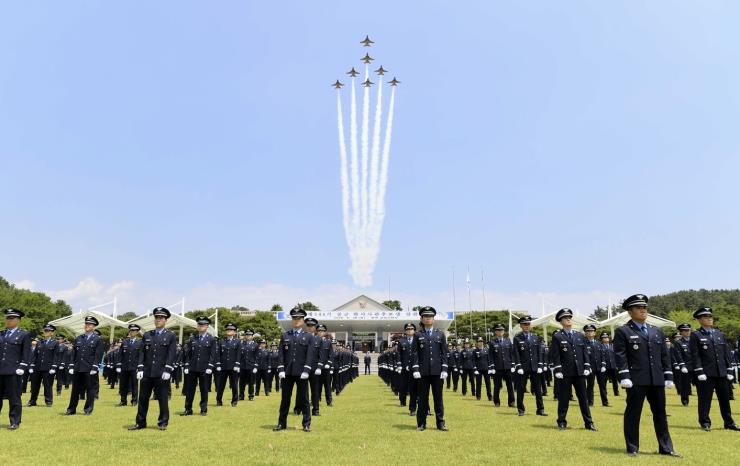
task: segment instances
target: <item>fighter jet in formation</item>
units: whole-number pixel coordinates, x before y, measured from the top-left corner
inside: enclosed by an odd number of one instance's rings
[[[402,82],[398,81],[394,76],[393,80],[389,81],[389,84],[391,84],[391,86],[396,86]]]
[[[369,36],[366,35],[366,37],[363,41],[359,42],[364,45],[362,46],[369,47],[374,43],[374,42],[369,39]]]
[[[370,62],[374,60],[372,57],[371,58],[367,52],[366,54],[361,60],[366,64],[370,64]]]
[[[354,77],[358,75],[359,74],[352,66],[352,69],[348,72],[346,74],[352,77]]]
[[[385,74],[388,71],[383,69],[382,64],[379,69],[375,70],[374,72],[381,76]]]
[[[362,83],[364,87],[370,87],[375,83],[373,83],[368,79],[367,79]]]
[[[332,85],[334,88],[339,89],[345,85],[338,80],[335,80],[337,81],[333,84]]]

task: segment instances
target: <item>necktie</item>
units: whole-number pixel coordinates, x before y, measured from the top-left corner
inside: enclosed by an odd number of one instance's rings
[[[643,325],[642,324],[642,329],[643,333],[647,335],[647,326]]]

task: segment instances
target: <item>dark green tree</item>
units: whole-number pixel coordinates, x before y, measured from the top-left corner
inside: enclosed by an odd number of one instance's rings
[[[402,311],[403,309],[399,300],[387,300],[382,302],[382,304],[391,309],[399,311]]]

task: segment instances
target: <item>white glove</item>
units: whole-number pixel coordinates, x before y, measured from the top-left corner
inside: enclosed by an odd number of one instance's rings
[[[279,379],[284,379],[285,377],[285,373],[286,372],[282,371],[280,373],[279,371],[278,377],[279,375]]]
[[[620,381],[620,385],[621,387],[626,389],[634,387],[633,386],[633,384],[631,380],[629,379],[625,379]]]
[[[235,366],[233,370],[237,373],[240,373],[240,368],[239,366]],[[269,373],[269,370],[268,371]]]
[[[116,368],[116,373],[121,373],[121,368]]]
[[[172,375],[168,372],[163,372],[161,378],[162,380],[166,381],[170,380],[171,376]]]
[[[330,365],[329,364],[325,364],[324,367],[324,369],[329,369],[330,367]]]
[[[674,370],[678,371],[679,370],[680,370],[679,366],[677,365],[678,366],[674,366]]]
[[[334,371],[332,370],[330,370],[330,375],[333,375]]]
[[[560,372],[556,372],[555,374],[555,378],[559,379],[563,379],[564,377],[562,373]]]
[[[664,382],[665,388],[669,389],[674,387],[674,385],[673,381],[669,380],[667,380]]]
[[[543,372],[542,368],[537,368],[537,374],[541,374]]]
[[[687,374],[689,372],[687,368],[686,367],[682,367],[681,370],[681,371],[683,374]]]
[[[512,374],[513,373],[515,372],[515,368],[512,367],[511,370]]]
[[[477,370],[475,370],[474,373],[474,375],[479,375],[479,371]]]
[[[69,374],[72,375],[74,374],[74,369],[70,368],[68,371]]]
[[[414,379],[420,379],[421,377],[420,372],[417,371],[412,374],[412,375]]]
[[[97,374],[97,370],[91,370],[90,373],[91,377],[92,376]]]
[[[606,372],[606,368],[605,367],[601,367],[600,371],[601,373],[605,373]]]
[[[519,369],[516,372],[518,373],[516,374],[523,375],[524,373],[523,369]]]
[[[707,376],[704,374],[700,375],[696,378],[700,381],[705,381],[707,380]]]
[[[726,376],[728,381],[732,381],[734,380],[734,376],[731,374],[727,374],[727,376]]]
[[[315,371],[315,375],[321,375],[322,371],[321,368],[317,368]]]
[[[255,374],[256,374],[258,370],[257,368],[253,368],[252,373]]]
[[[488,372],[489,375],[491,375],[495,374],[495,370],[493,370],[489,369]]]
[[[213,371],[209,368],[205,370],[205,374],[209,375],[212,374]]]
[[[25,371],[24,370],[19,368],[20,369],[16,369],[15,373],[20,376],[24,375]]]
[[[217,366],[216,371],[219,372],[221,371],[221,367],[219,366]]]
[[[454,372],[458,372],[458,369],[456,368],[453,369]]]
[[[50,369],[49,372],[49,374],[54,375],[56,372],[56,370],[54,369]]]
[[[143,371],[137,371],[136,376],[137,380],[139,380],[143,379],[143,375],[144,375]]]
[[[585,369],[583,373],[584,376],[589,376],[591,372],[590,370],[586,369]]]
[[[308,372],[304,372],[300,375],[300,379],[303,380],[305,380],[309,378],[309,376]]]
[[[189,374],[189,370],[190,369],[187,368],[183,369],[184,374],[187,374],[185,375]]]
[[[402,373],[402,368],[400,367],[399,366],[396,370],[397,373],[400,374]]]
[[[448,374],[447,372],[443,371],[442,371],[440,375],[440,379],[444,379],[447,378]]]
[[[34,369],[33,368],[29,368],[29,374],[33,374],[34,373]],[[21,375],[23,374],[18,374]]]

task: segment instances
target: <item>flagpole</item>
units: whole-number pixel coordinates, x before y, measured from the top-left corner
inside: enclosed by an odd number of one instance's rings
[[[468,296],[469,311],[470,331],[470,338],[472,338],[473,334],[472,311],[471,291],[470,282],[469,265],[467,268],[467,273],[466,277]]]
[[[485,336],[486,340],[488,340],[489,334],[487,324],[487,310],[486,303],[485,286],[484,273],[483,269],[481,269],[482,291],[483,302],[484,322],[484,326]]]
[[[455,279],[455,277],[454,266],[452,269],[452,281],[453,303],[453,320],[455,324],[455,336],[456,340],[458,338],[457,329],[456,302]]]

